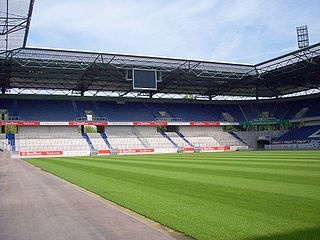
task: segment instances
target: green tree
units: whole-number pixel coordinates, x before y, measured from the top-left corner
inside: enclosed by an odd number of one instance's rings
[[[95,126],[85,126],[84,128],[84,132],[87,133],[97,133],[97,127]]]

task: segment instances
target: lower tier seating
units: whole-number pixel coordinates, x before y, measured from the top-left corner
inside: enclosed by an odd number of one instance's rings
[[[158,131],[156,127],[151,127],[143,126],[139,127],[127,126],[111,126],[107,127],[104,133],[93,133],[81,134],[78,127],[70,127],[66,126],[58,127],[43,126],[39,127],[22,127],[18,134],[10,135],[10,139],[1,138],[0,147],[10,142],[15,146],[12,149],[18,152],[53,151],[69,151],[74,152],[100,150],[129,149],[158,149],[165,153],[166,150],[175,152],[178,148],[191,147],[205,147],[228,146],[244,146],[244,144],[232,136],[228,133],[223,132],[221,127],[180,127],[179,131],[166,133]]]

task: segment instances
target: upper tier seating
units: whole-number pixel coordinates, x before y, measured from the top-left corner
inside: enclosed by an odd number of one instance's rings
[[[280,101],[276,102],[261,103],[257,106],[256,102],[249,102],[228,104],[215,102],[215,104],[191,103],[181,103],[119,102],[110,101],[74,100],[33,99],[10,99],[0,98],[0,109],[4,109],[8,110],[10,116],[16,116],[25,121],[75,121],[78,117],[85,118],[88,111],[92,112],[94,118],[106,119],[111,122],[151,121],[158,119],[165,118],[168,122],[171,119],[186,121],[230,121],[230,119],[240,122],[245,121],[251,121],[263,119],[266,115],[268,119],[293,119],[300,116],[307,117],[313,117],[320,116],[320,112],[319,103],[320,97],[316,97],[312,99]],[[164,117],[159,113],[166,113]],[[301,114],[302,109],[306,110]],[[225,119],[227,115],[229,119]]]
[[[293,130],[289,131],[280,137],[279,138],[275,138],[271,141],[274,143],[279,143],[297,141],[308,141],[315,140],[320,141],[320,125],[316,125],[318,126],[307,126],[299,128],[291,129]]]
[[[17,109],[16,113],[22,120],[29,121],[68,121],[76,119],[76,115],[73,109],[72,103],[71,101],[63,100],[56,101],[54,100],[17,100]],[[9,110],[10,115],[12,115],[10,108]]]

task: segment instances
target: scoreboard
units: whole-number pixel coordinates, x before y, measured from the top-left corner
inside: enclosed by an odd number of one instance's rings
[[[136,90],[157,90],[157,71],[155,70],[149,70],[133,69],[133,74],[132,78],[133,82],[133,89]]]

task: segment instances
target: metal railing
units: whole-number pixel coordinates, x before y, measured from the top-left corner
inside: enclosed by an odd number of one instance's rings
[[[186,121],[180,118],[161,117],[158,117],[154,119],[155,121],[160,122],[164,121],[167,122],[184,122]]]
[[[20,116],[6,116],[4,120],[2,121],[18,121],[22,120]]]
[[[104,117],[92,117],[92,119],[90,120],[86,117],[77,117],[76,120],[78,121],[82,121],[84,122],[91,121],[89,122],[94,121],[100,122],[99,121],[103,122],[104,121],[108,121],[108,118]]]

